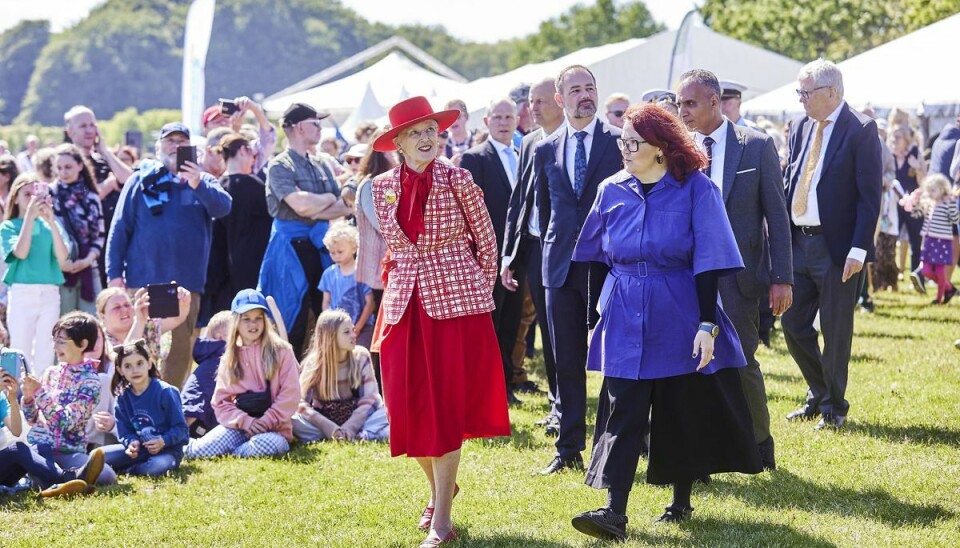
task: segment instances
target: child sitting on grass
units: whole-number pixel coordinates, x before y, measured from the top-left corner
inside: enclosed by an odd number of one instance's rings
[[[265,297],[256,290],[246,289],[238,293],[231,306],[232,321],[224,355],[220,363],[212,403],[219,425],[201,438],[190,440],[185,453],[188,458],[200,458],[231,454],[241,457],[258,457],[282,454],[289,451],[292,434],[291,418],[296,410],[299,399],[298,365],[291,346],[280,337],[266,315],[268,307]]]
[[[181,404],[179,390],[162,381],[154,358],[150,353],[144,340],[140,339],[132,343],[115,346],[116,364],[111,390],[117,398],[115,413],[120,443],[105,447],[106,462],[118,472],[134,475],[159,476],[178,468],[183,456],[183,446],[188,440],[188,431]]]
[[[356,280],[356,255],[359,243],[359,233],[356,228],[344,221],[340,221],[331,225],[324,237],[323,241],[334,263],[323,272],[318,289],[323,292],[322,310],[341,309],[348,313],[352,321],[357,338],[357,343],[368,349],[371,345],[375,320],[373,313],[374,309],[374,297],[370,287]]]
[[[368,349],[356,345],[356,336],[350,316],[342,310],[326,310],[318,318],[310,352],[304,359],[300,385],[303,400],[293,420],[294,434],[305,443],[323,439],[344,440],[384,440],[389,438],[389,428]]]
[[[82,312],[72,312],[61,317],[53,327],[56,355],[61,364],[46,369],[41,380],[31,375],[24,376],[22,387],[22,408],[31,428],[26,440],[31,449],[45,464],[43,475],[31,469],[26,470],[39,480],[42,486],[57,480],[49,472],[58,466],[61,470],[83,469],[82,478],[86,484],[111,483],[116,479],[113,470],[103,465],[104,453],[95,449],[88,458],[86,451],[86,426],[100,398],[100,381],[92,361],[83,355],[93,349],[98,335],[97,320],[92,316]],[[59,492],[54,488],[54,494],[72,494],[87,491],[87,485],[82,486],[73,481],[56,486],[68,492]],[[21,462],[25,464],[29,456],[20,452]]]
[[[193,359],[198,365],[185,384],[181,392],[183,407],[191,438],[200,438],[219,424],[211,403],[216,383],[217,372],[221,358],[224,354],[232,316],[229,311],[220,311],[208,320],[206,337],[197,338],[193,350]]]

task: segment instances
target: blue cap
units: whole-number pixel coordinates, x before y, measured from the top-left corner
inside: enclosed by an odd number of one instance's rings
[[[182,133],[188,137],[186,138],[190,138],[190,132],[188,128],[183,124],[179,122],[172,122],[164,125],[161,129],[160,134],[160,138],[162,139],[173,133]]]
[[[244,289],[237,293],[231,304],[231,312],[235,314],[242,314],[248,311],[259,308],[269,312],[269,310],[266,299],[262,293],[254,289]]]

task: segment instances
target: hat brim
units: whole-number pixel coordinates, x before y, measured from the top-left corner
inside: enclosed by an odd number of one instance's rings
[[[256,303],[248,303],[236,308],[232,312],[236,314],[242,314],[249,311],[256,309],[261,309],[269,313],[268,307],[264,305]]]
[[[393,139],[403,130],[411,126],[427,120],[435,120],[438,124],[438,132],[442,132],[449,128],[461,115],[461,111],[456,109],[437,112],[410,120],[404,123],[391,128],[378,138],[373,145],[374,150],[380,152],[388,152],[396,149]]]

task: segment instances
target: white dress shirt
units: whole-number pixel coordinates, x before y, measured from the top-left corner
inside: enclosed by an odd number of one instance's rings
[[[788,206],[794,224],[798,226],[821,226],[821,221],[819,215],[817,189],[820,180],[825,154],[828,148],[829,142],[841,111],[845,105],[845,101],[841,101],[840,105],[825,118],[831,122],[824,129],[820,152],[809,190],[806,210],[801,216],[793,213],[792,201]],[[816,135],[816,121],[811,119],[812,125],[808,139],[804,146],[804,150],[798,164],[801,170],[797,179],[798,183],[803,174],[802,170],[806,163],[807,153]],[[866,250],[854,247],[848,252],[848,257],[864,263],[866,255]]]
[[[584,144],[587,163],[589,162],[592,145],[593,136],[597,123],[599,119],[595,117],[583,130],[577,130],[570,125],[569,120],[565,121],[566,131],[565,158],[564,157],[565,166],[572,188],[575,188],[575,156],[578,142],[575,133],[578,131],[585,131]]]
[[[499,158],[509,181],[511,188],[515,188],[517,179],[517,174],[515,169],[509,163],[507,150],[509,149],[513,153],[514,159],[514,166],[518,165],[518,155],[512,146],[512,144],[505,145],[491,138],[490,141],[496,150]]]
[[[711,152],[712,159],[711,163],[710,178],[718,188],[722,191],[723,187],[723,175],[726,143],[727,131],[729,121],[725,116],[723,121],[719,127],[709,135],[714,141]],[[706,153],[706,147],[703,140],[708,136],[695,131],[694,138],[697,144],[704,153]]]

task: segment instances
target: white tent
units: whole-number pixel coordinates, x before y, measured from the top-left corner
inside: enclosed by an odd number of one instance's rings
[[[688,41],[681,57],[683,66],[674,66],[673,82],[668,82],[675,39],[678,31],[666,31],[645,39],[633,39],[617,43],[583,49],[552,61],[527,65],[501,75],[473,81],[463,89],[461,97],[472,111],[469,126],[478,127],[487,104],[494,97],[506,95],[510,89],[522,82],[531,83],[549,77],[555,77],[561,69],[572,64],[581,64],[589,67],[596,77],[601,102],[613,92],[627,93],[633,101],[638,102],[643,92],[651,88],[674,88],[678,77],[685,69],[702,68],[714,72],[718,78],[742,82],[749,88],[744,97],[752,97],[766,92],[794,79],[801,66],[799,62],[717,33],[699,24],[695,24],[688,28]]]
[[[364,101],[377,103],[382,110],[411,95],[422,95],[433,101],[443,101],[445,97],[456,95],[464,84],[423,68],[398,51],[393,51],[385,57],[369,67],[344,78],[312,88],[265,100],[264,107],[269,114],[276,116],[280,114],[292,103],[301,102],[331,113],[336,120],[343,121]]]
[[[897,107],[913,109],[922,104],[960,104],[960,71],[949,61],[950,56],[935,55],[945,46],[953,44],[960,33],[960,14],[959,13],[837,64],[843,75],[845,100],[855,106],[869,104],[888,108]],[[766,113],[803,112],[796,93],[796,73],[791,82],[760,97],[744,103],[742,109],[752,113]],[[900,74],[893,73],[891,67],[900,67]]]

